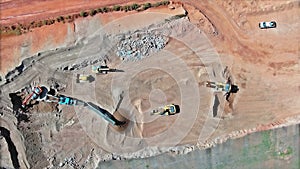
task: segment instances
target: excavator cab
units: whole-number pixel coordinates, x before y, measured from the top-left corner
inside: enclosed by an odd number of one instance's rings
[[[222,91],[229,92],[231,89],[231,85],[227,83],[227,85],[226,83],[223,89],[225,89]]]

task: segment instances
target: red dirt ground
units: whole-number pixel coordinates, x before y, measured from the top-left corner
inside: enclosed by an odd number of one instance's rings
[[[35,20],[41,20],[46,19],[51,17],[55,17],[60,15],[64,15],[77,12],[84,10],[94,9],[98,7],[111,6],[118,4],[119,5],[123,4],[144,3],[144,0],[136,0],[132,1],[128,0],[88,0],[90,1],[82,0],[74,0],[70,1],[60,0],[42,0],[44,1],[36,0],[3,0],[0,7],[1,13],[1,18],[0,25],[14,24],[19,22],[22,23]],[[156,2],[152,0],[151,2]]]

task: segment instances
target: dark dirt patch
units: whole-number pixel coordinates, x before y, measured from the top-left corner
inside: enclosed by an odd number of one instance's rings
[[[15,169],[19,169],[20,167],[20,165],[18,159],[18,153],[16,147],[11,139],[10,135],[10,131],[7,129],[3,127],[0,127],[0,135],[2,135],[5,139],[8,145],[8,149],[10,153],[12,163]]]
[[[26,150],[26,156],[29,163],[32,169],[38,169],[47,167],[49,164],[47,160],[46,161],[47,157],[43,154],[41,142],[42,141],[40,137],[38,132],[34,131],[34,128],[27,129],[25,128],[20,128],[20,130],[22,133],[24,137],[25,144]]]

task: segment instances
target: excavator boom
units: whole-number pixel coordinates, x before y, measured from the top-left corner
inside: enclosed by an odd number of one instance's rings
[[[42,93],[42,88],[39,86],[37,86],[33,88],[32,93],[29,94],[22,103],[23,108],[25,105],[26,107],[27,102],[31,99],[35,99],[39,97],[38,96]]]

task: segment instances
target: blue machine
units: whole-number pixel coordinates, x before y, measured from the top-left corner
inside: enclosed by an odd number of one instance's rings
[[[225,87],[224,91],[227,92],[229,92],[231,87],[231,85],[230,84],[226,84]]]
[[[64,105],[75,105],[76,103],[77,102],[73,99],[68,97],[62,96],[60,96],[59,100],[59,104]]]

